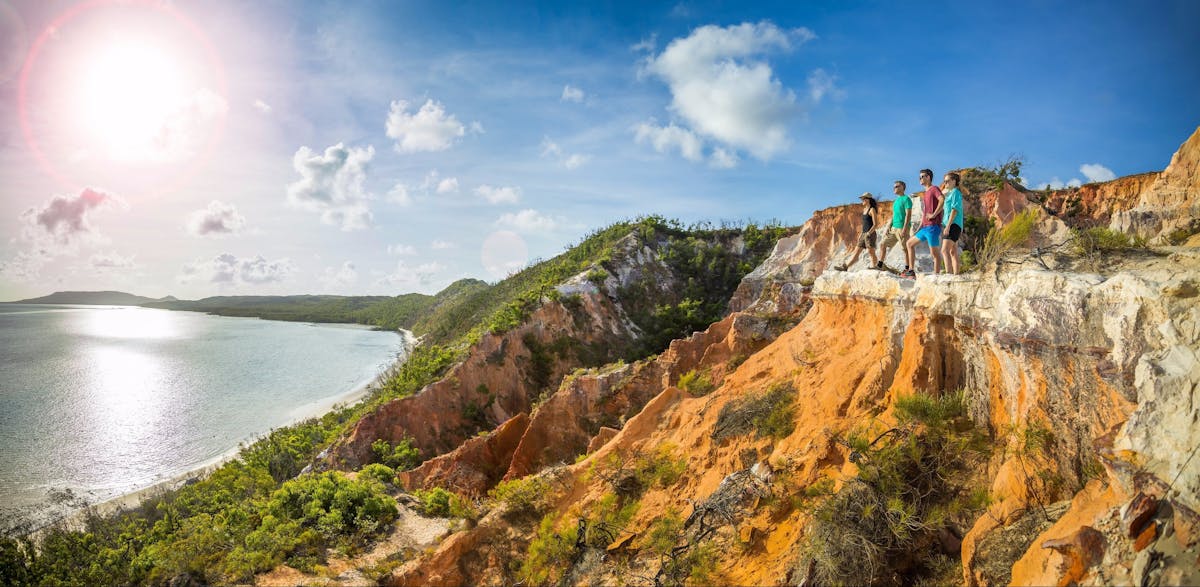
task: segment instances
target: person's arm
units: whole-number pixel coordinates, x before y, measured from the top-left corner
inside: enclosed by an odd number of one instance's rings
[[[957,209],[951,209],[949,217],[946,223],[946,230],[948,231],[949,226],[952,225],[957,214]]]
[[[872,221],[872,225],[874,230],[878,230],[881,226],[880,219],[880,214],[877,206],[871,209]]]
[[[943,210],[945,198],[943,194],[939,191],[936,196],[937,204],[934,209],[932,213],[926,215],[927,220],[932,220],[940,216]]]
[[[905,218],[904,223],[902,229],[902,236],[908,238],[911,227],[912,203],[905,209]]]

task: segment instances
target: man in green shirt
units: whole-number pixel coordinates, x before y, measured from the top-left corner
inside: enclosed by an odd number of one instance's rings
[[[911,213],[913,206],[912,199],[905,193],[906,187],[905,182],[898,180],[894,183],[893,189],[895,196],[891,221],[881,242],[878,257],[877,267],[883,270],[885,256],[889,249],[898,244],[902,245],[908,240],[911,223]],[[906,246],[901,246],[905,254],[905,271],[910,270],[912,263]]]

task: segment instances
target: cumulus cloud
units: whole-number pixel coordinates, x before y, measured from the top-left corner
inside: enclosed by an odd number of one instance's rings
[[[506,227],[525,232],[542,232],[552,230],[558,226],[557,221],[533,209],[527,209],[514,213],[508,213],[502,214],[494,224],[499,227]]]
[[[1089,183],[1094,182],[1104,182],[1116,179],[1115,173],[1106,167],[1098,163],[1084,164],[1080,167],[1080,171],[1087,179]]]
[[[659,54],[649,57],[644,64],[644,72],[666,81],[672,95],[671,110],[687,124],[690,131],[766,160],[786,149],[789,144],[787,125],[802,111],[792,90],[784,88],[769,64],[759,58],[773,52],[786,51],[815,37],[808,29],[784,30],[769,22],[721,27],[710,25],[697,28],[686,37],[675,39]],[[699,148],[690,144],[680,152],[694,161],[700,160]],[[674,139],[673,144],[681,144],[680,134],[673,125],[664,128]]]
[[[392,101],[386,124],[386,135],[397,141],[395,145],[396,150],[402,153],[410,153],[426,151],[441,151],[450,148],[456,140],[464,135],[466,130],[463,124],[453,115],[447,114],[443,105],[439,102],[429,99],[416,112],[410,113],[408,101],[400,100]],[[482,132],[481,124],[478,132]]]
[[[455,193],[459,190],[459,184],[457,178],[450,177],[452,178],[446,178],[439,181],[436,188],[436,192],[440,194]]]
[[[219,235],[237,233],[245,224],[245,218],[237,211],[235,206],[216,200],[212,200],[205,209],[193,211],[189,216],[187,223],[188,232],[197,236]]]
[[[252,105],[259,111],[264,114],[270,114],[273,109],[269,104],[260,99],[256,99]]]
[[[257,285],[284,281],[296,269],[288,258],[269,260],[260,255],[250,258],[240,258],[228,253],[223,253],[211,259],[197,261],[185,264],[178,279],[181,283],[197,282],[224,285],[250,284]]]
[[[430,242],[430,248],[434,250],[444,250],[456,248],[456,244],[452,242],[438,239],[436,239]]]
[[[561,164],[568,169],[577,169],[592,158],[588,155],[577,153],[567,153],[556,143],[548,137],[544,137],[541,146],[541,156],[555,159]]]
[[[387,252],[389,255],[400,256],[413,256],[417,254],[416,248],[411,245],[401,244],[387,245]]]
[[[429,285],[437,274],[446,268],[442,264],[435,262],[424,263],[415,267],[410,266],[403,260],[399,260],[393,272],[379,275],[376,281],[377,285],[392,287],[411,287]]]
[[[475,190],[476,194],[483,197],[491,204],[514,203],[518,202],[520,195],[520,189],[516,187],[498,187],[484,184],[479,186]]]
[[[561,95],[561,101],[567,101],[580,103],[584,101],[585,94],[583,90],[569,85],[565,85]]]
[[[657,126],[651,122],[638,124],[635,128],[635,140],[639,143],[650,143],[657,152],[666,153],[676,149],[685,158],[692,161],[701,161],[703,157],[703,142],[690,130],[671,124],[667,126]]]
[[[718,147],[713,149],[710,158],[710,165],[717,168],[724,169],[733,168],[738,164],[739,159],[736,154],[723,148]]]
[[[26,209],[20,216],[23,237],[35,245],[44,249],[55,248],[68,249],[85,242],[104,242],[104,237],[93,227],[90,217],[98,210],[117,204],[124,204],[121,200],[112,194],[86,187],[77,196],[55,195],[45,204]]]
[[[329,289],[334,289],[348,286],[353,284],[357,281],[358,275],[355,264],[349,261],[345,261],[340,267],[326,267],[319,279],[324,286]]]
[[[323,222],[341,227],[345,231],[367,228],[373,219],[366,201],[371,197],[364,190],[367,167],[375,152],[373,146],[362,148],[347,148],[341,142],[329,147],[322,153],[316,153],[304,145],[294,154],[293,165],[301,178],[287,187],[288,202],[295,206],[320,213]]]

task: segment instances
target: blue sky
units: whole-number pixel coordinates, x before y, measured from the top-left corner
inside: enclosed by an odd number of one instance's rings
[[[150,296],[265,293],[428,294],[463,276],[497,279],[532,259],[552,256],[590,231],[621,219],[651,213],[691,220],[754,219],[800,224],[815,210],[850,201],[862,190],[885,194],[896,177],[914,183],[922,166],[939,172],[1024,154],[1028,184],[1081,182],[1160,169],[1200,122],[1200,32],[1200,2],[683,3],[193,2],[0,2],[0,251],[0,300],[66,289],[119,289]],[[26,113],[19,111],[24,73]]]

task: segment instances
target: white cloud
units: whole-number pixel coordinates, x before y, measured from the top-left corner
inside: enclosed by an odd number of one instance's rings
[[[491,204],[514,203],[518,202],[520,195],[520,189],[516,187],[497,187],[484,184],[477,187],[475,191],[476,194],[483,197]]]
[[[819,68],[810,72],[807,78],[807,83],[809,90],[809,96],[814,104],[821,102],[823,98],[828,97],[835,99],[841,99],[845,97],[845,92],[836,86],[836,77],[826,72],[824,69]]]
[[[131,268],[135,265],[133,255],[127,256],[123,256],[113,251],[106,253],[96,253],[90,256],[89,261],[90,266],[96,269],[101,270]]]
[[[404,183],[396,183],[389,191],[387,195],[387,200],[405,206],[412,204],[412,198],[407,187]]]
[[[413,256],[417,254],[416,248],[411,245],[401,244],[387,245],[387,252],[389,255],[400,256]]]
[[[565,101],[577,102],[578,103],[583,102],[585,95],[584,91],[582,89],[574,87],[570,85],[565,85],[562,92],[560,100]]]
[[[1080,171],[1087,179],[1089,183],[1094,182],[1103,182],[1115,180],[1116,176],[1113,171],[1102,165],[1097,163],[1091,164],[1084,164],[1080,167]]]
[[[457,246],[455,243],[448,241],[437,239],[430,242],[430,248],[434,250],[444,250],[456,248]]]
[[[188,233],[198,236],[229,234],[238,232],[245,225],[245,218],[241,216],[232,204],[227,204],[217,200],[212,200],[205,209],[193,211],[189,216],[187,224]]]
[[[185,264],[178,279],[181,283],[197,282],[224,285],[249,284],[263,284],[283,281],[296,269],[288,258],[269,260],[260,255],[250,258],[240,258],[228,253],[223,253],[211,259],[197,261]]]
[[[733,168],[739,163],[739,159],[736,154],[719,147],[713,149],[710,157],[709,162],[712,167],[723,169]]]
[[[13,257],[6,261],[0,262],[0,275],[15,281],[30,282],[34,281],[39,277],[41,268],[51,259],[48,255],[25,251],[18,251]]]
[[[671,110],[683,119],[694,132],[737,149],[743,149],[764,161],[785,150],[789,144],[787,125],[801,110],[792,91],[783,87],[769,64],[756,58],[771,52],[786,51],[815,37],[810,30],[802,28],[786,31],[769,22],[721,27],[710,25],[697,28],[686,37],[673,40],[660,54],[651,57],[645,62],[644,71],[665,80],[672,93]],[[703,159],[694,151],[692,161]]]
[[[472,121],[469,127],[470,132],[474,134],[484,134],[487,132],[481,122],[477,121]]]
[[[1049,180],[1034,184],[1030,189],[1037,189],[1041,190],[1048,189],[1062,189],[1066,187],[1078,187],[1082,185],[1083,181],[1075,177],[1065,183],[1059,178],[1056,175]]]
[[[446,268],[442,264],[435,262],[424,263],[416,267],[411,267],[403,260],[399,260],[393,273],[378,275],[376,284],[391,287],[413,287],[431,284],[436,275]]]
[[[503,213],[495,223],[496,226],[512,228],[524,232],[543,232],[553,230],[558,226],[558,222],[551,218],[544,215],[533,209],[526,209],[516,213]]]
[[[256,99],[252,105],[263,114],[270,114],[273,109],[269,104],[260,99]]]
[[[459,189],[459,184],[457,178],[450,177],[452,178],[446,178],[439,181],[436,188],[436,192],[439,194],[456,193]]]
[[[649,142],[659,153],[666,153],[676,149],[686,159],[697,162],[703,160],[703,142],[690,130],[671,124],[662,128],[650,122],[638,124],[635,128],[635,139],[638,143]]]
[[[657,35],[653,33],[650,37],[643,39],[637,43],[630,46],[630,50],[634,52],[653,52],[657,47]]]
[[[577,153],[569,154],[565,152],[558,144],[554,142],[548,137],[544,137],[541,146],[541,153],[542,157],[556,158],[566,169],[576,169],[580,167],[591,159],[589,155]]]
[[[588,155],[575,153],[568,156],[561,163],[568,169],[577,169],[592,158]]]
[[[44,206],[28,208],[20,215],[24,238],[42,249],[52,248],[70,250],[81,243],[99,243],[107,240],[91,225],[90,216],[97,210],[123,202],[112,194],[86,187],[76,196],[54,195]]]
[[[363,190],[367,167],[375,152],[372,146],[361,148],[347,148],[341,142],[327,148],[323,154],[316,153],[304,145],[294,154],[293,165],[302,178],[287,187],[288,199],[291,204],[311,211],[320,212],[323,222],[339,226],[346,231],[366,228],[371,224],[372,216],[367,204],[370,196]]]
[[[450,148],[456,140],[465,135],[465,128],[454,115],[447,114],[443,105],[429,98],[415,113],[408,113],[409,104],[403,100],[392,101],[386,125],[386,135],[397,141],[395,145],[396,150],[402,153],[410,153],[426,151],[441,151]]]
[[[339,268],[330,267],[326,267],[319,279],[324,286],[329,289],[336,289],[351,285],[357,281],[358,273],[354,264],[349,261],[345,261]]]

